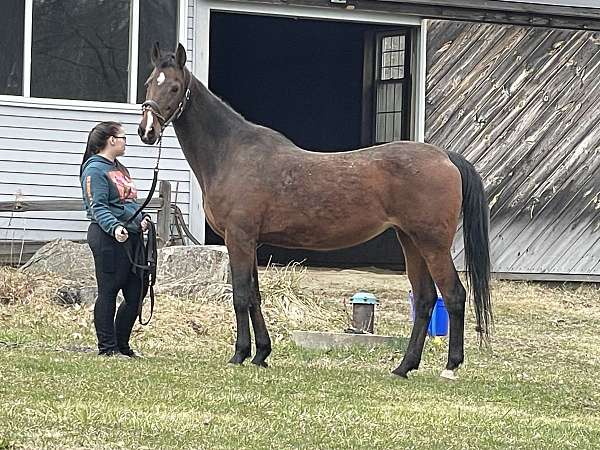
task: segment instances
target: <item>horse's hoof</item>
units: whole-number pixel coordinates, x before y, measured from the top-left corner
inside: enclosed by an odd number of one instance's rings
[[[451,381],[455,381],[458,380],[458,377],[455,371],[447,369],[446,369],[441,372],[440,377],[443,379]]]
[[[397,368],[390,372],[394,375],[400,377],[404,379],[408,379],[407,371],[399,370],[399,368]]]
[[[258,367],[268,368],[269,367],[265,360],[261,361],[252,360],[251,363],[257,366]]]
[[[229,361],[228,364],[233,365],[242,365],[244,361],[246,358],[240,355],[235,354]]]

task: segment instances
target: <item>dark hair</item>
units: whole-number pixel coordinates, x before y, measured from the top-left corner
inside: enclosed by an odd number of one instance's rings
[[[118,122],[106,121],[97,124],[89,133],[86,147],[80,169],[80,176],[82,175],[84,163],[92,156],[96,154],[105,147],[109,137],[117,135],[122,128],[122,124]],[[119,170],[129,177],[129,171],[117,160],[115,160],[118,171]]]

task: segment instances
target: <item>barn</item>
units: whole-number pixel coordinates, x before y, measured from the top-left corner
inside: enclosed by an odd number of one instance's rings
[[[597,81],[600,70],[600,7],[593,0],[492,0],[483,2],[427,0],[259,0],[253,1],[147,0],[6,0],[13,3],[0,20],[0,46],[0,202],[19,199],[78,199],[78,166],[89,129],[99,120],[123,121],[129,138],[126,162],[144,193],[150,183],[156,150],[143,145],[135,135],[152,41],[159,40],[166,49],[179,41],[187,45],[190,70],[249,120],[277,129],[304,148],[319,151],[342,151],[398,139],[423,140],[466,155],[483,176],[491,208],[491,244],[493,269],[497,276],[528,279],[600,281],[600,126],[596,110],[600,94]],[[15,245],[34,244],[59,237],[83,240],[87,224],[82,212],[0,213],[0,236],[4,256],[13,258]],[[201,193],[171,131],[164,138],[161,178],[173,183],[172,200],[179,205],[194,235],[206,243],[220,242],[205,223],[201,206]],[[302,252],[263,247],[258,250],[262,260],[306,260],[309,264],[402,266],[401,250],[389,232],[361,246],[336,252]],[[457,238],[454,251],[457,262],[461,265],[462,245]]]

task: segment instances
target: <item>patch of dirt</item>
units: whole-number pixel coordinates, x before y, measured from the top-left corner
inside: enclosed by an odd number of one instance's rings
[[[410,285],[404,273],[370,267],[350,269],[315,268],[311,267],[307,269],[303,284],[308,289],[322,293],[328,297],[337,298],[342,302],[345,298],[348,302],[355,292],[369,292],[374,294],[381,300],[397,302],[406,302]]]

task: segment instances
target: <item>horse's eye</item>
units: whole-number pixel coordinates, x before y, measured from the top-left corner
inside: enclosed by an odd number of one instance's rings
[[[176,93],[179,89],[179,87],[178,86],[174,86],[171,88],[171,92]]]

